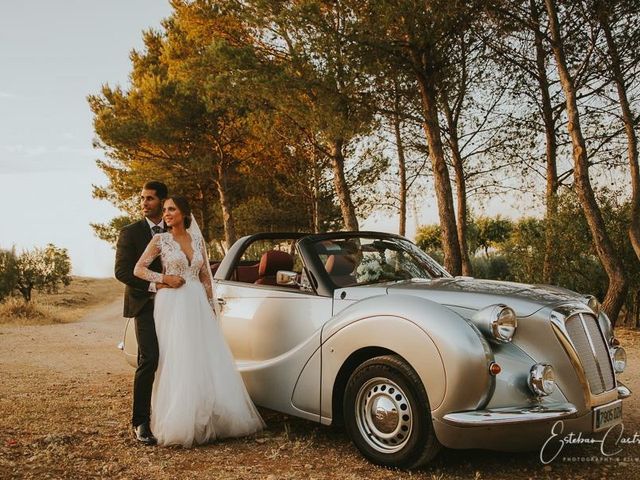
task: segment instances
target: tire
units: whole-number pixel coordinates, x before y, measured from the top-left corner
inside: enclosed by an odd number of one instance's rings
[[[425,389],[419,377],[412,367],[398,355],[385,355],[370,359],[358,366],[349,378],[343,399],[343,406],[345,429],[353,442],[363,455],[372,462],[381,466],[413,469],[425,464],[435,457],[441,447],[434,432],[429,403]]]

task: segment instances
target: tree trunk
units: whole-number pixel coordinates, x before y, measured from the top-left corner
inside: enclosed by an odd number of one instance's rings
[[[635,291],[634,306],[634,321],[633,325],[635,329],[640,329],[640,289],[639,289]]]
[[[215,259],[220,262],[226,253],[225,249],[224,242],[221,241],[216,239],[215,241],[218,249],[221,254],[221,256],[219,259]]]
[[[442,234],[442,241],[445,267],[453,276],[461,274],[461,252],[457,232],[450,179],[443,149],[434,87],[427,76],[419,76],[419,84],[425,121],[424,127],[429,149],[429,155],[431,159]]]
[[[458,148],[457,141],[452,150],[452,155],[455,174],[457,194],[457,231],[461,255],[462,269],[462,275],[473,276],[473,270],[469,255],[467,241],[467,222],[468,218],[466,192],[466,182],[464,175],[463,161]]]
[[[405,236],[406,232],[407,197],[406,163],[401,133],[401,124],[399,110],[400,110],[398,88],[396,83],[394,94],[394,111],[393,120],[395,137],[398,156],[400,184],[399,189],[399,198],[400,202],[399,209],[399,235]]]
[[[555,131],[555,123],[549,89],[549,84],[546,69],[546,54],[543,44],[544,36],[540,29],[540,19],[538,7],[535,0],[530,0],[531,20],[534,27],[536,56],[537,78],[541,95],[542,116],[545,130],[546,150],[546,209],[545,252],[543,268],[543,282],[547,284],[556,284],[556,252],[559,239],[555,222],[558,211],[558,187],[557,164],[556,158],[557,154],[557,141]]]
[[[30,302],[31,300],[32,286],[19,286],[17,288],[23,297],[24,301],[26,302]]]
[[[472,276],[473,270],[469,256],[467,241],[467,214],[466,181],[464,173],[464,161],[460,152],[458,134],[458,126],[446,96],[443,103],[449,131],[449,141],[454,169],[457,195],[457,232],[460,249],[463,275]]]
[[[201,216],[200,225],[201,232],[206,243],[208,244],[211,240],[210,235],[210,225],[209,216],[210,218],[209,209],[210,201],[201,185],[198,185],[198,189],[199,193],[198,198],[200,205]]]
[[[608,276],[609,283],[603,303],[604,309],[614,326],[625,298],[628,286],[626,276],[619,258],[608,235],[603,218],[590,183],[588,159],[585,141],[581,129],[574,82],[568,70],[566,62],[556,7],[554,0],[545,0],[547,11],[549,15],[549,23],[552,40],[552,47],[556,61],[561,84],[566,97],[566,102],[568,121],[568,131],[573,144],[574,176],[577,193],[590,229],[594,245],[599,258]]]
[[[219,196],[223,220],[223,224],[225,237],[225,251],[228,251],[237,238],[234,219],[232,213],[232,207],[226,179],[225,170],[221,161],[217,166],[217,175],[216,184]]]
[[[346,230],[353,231],[358,231],[359,229],[357,217],[355,212],[355,208],[352,202],[344,171],[343,140],[335,140],[330,147],[330,159],[334,175],[334,187],[339,200],[342,215]]]
[[[634,119],[629,102],[620,58],[617,46],[612,34],[607,4],[601,1],[597,3],[598,19],[605,35],[609,56],[612,77],[617,90],[620,106],[628,144],[627,152],[630,169],[632,190],[631,207],[631,215],[629,231],[630,241],[638,259],[640,259],[640,170],[638,160],[638,141],[634,126]]]
[[[320,207],[319,203],[320,195],[319,179],[320,175],[319,168],[315,156],[316,155],[315,150],[312,152],[313,160],[311,165],[312,173],[310,193],[311,201],[310,207],[311,211],[311,222],[310,226],[313,233],[318,233],[320,230]]]

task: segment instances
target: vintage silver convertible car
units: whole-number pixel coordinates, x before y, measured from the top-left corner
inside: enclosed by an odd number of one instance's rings
[[[267,233],[248,236],[237,241],[220,263],[213,266],[217,313],[227,340],[253,400],[260,406],[324,424],[343,424],[356,446],[370,460],[381,465],[412,468],[430,461],[442,445],[455,449],[480,448],[500,450],[538,449],[550,435],[552,424],[563,419],[565,433],[602,431],[622,421],[622,402],[631,392],[615,378],[625,368],[626,354],[612,334],[611,324],[595,298],[556,287],[452,277],[442,267],[412,243],[397,235],[372,232],[340,232],[323,234]],[[127,329],[123,348],[130,363],[135,366],[136,346],[134,328]]]

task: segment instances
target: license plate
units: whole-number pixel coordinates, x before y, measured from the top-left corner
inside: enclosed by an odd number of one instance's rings
[[[622,420],[622,401],[619,400],[610,404],[594,409],[593,422],[593,430],[597,431],[606,429],[621,422]]]

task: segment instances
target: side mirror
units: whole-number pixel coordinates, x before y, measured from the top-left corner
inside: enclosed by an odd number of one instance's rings
[[[277,271],[276,280],[277,285],[286,286],[299,286],[299,283],[297,281],[297,273],[292,271]]]

